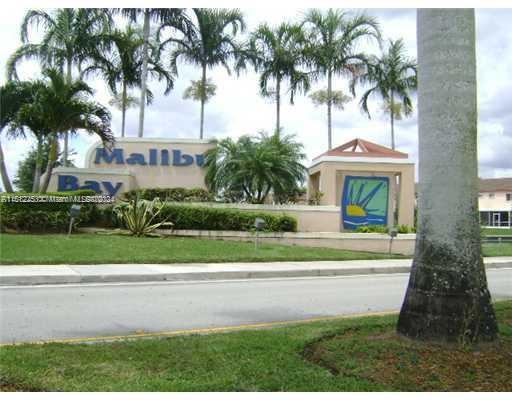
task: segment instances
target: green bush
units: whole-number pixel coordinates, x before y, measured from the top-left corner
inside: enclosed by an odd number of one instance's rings
[[[414,227],[411,227],[407,225],[401,225],[397,227],[397,229],[398,233],[402,234],[415,233],[416,231]]]
[[[388,233],[388,227],[384,225],[368,225],[364,226],[359,226],[355,231],[355,232],[360,233],[380,233],[384,234]]]
[[[141,236],[151,235],[154,230],[163,227],[172,227],[173,223],[163,220],[160,215],[164,205],[158,198],[151,200],[139,199],[137,198],[128,202],[122,202],[113,207],[113,211],[117,217],[122,223],[131,233],[132,235]]]
[[[246,231],[251,231],[254,227],[254,222],[257,217],[264,219],[266,223],[265,230],[274,232],[283,231],[291,231],[295,232],[297,229],[297,222],[295,218],[285,215],[278,215],[262,212],[249,211],[225,208],[217,208],[197,206],[190,206],[175,204],[167,204],[162,210],[161,214],[174,224],[175,229],[219,230]]]
[[[366,226],[361,226],[356,229],[355,232],[360,233],[379,233],[386,234],[389,232],[389,228],[387,226],[383,225],[368,225]],[[400,225],[395,227],[397,231],[397,233],[401,234],[414,233],[415,231],[414,227],[410,227],[406,225]]]
[[[163,201],[176,202],[208,202],[213,201],[213,195],[205,189],[199,188],[188,189],[182,188],[151,188],[147,189],[137,189],[129,191],[124,194],[125,199],[129,201],[137,198],[151,201],[158,198]]]
[[[25,232],[66,231],[69,225],[69,211],[72,203],[68,202],[40,202],[36,201],[26,202],[9,201],[9,198],[32,196],[34,200],[43,196],[56,196],[60,197],[81,196],[93,196],[97,194],[91,190],[78,190],[80,191],[54,192],[45,194],[35,193],[10,193],[1,195],[0,210],[0,230],[12,229]],[[75,220],[75,224],[85,223],[91,220],[96,210],[96,205],[93,203],[82,203],[79,217]]]
[[[280,232],[282,231],[293,232],[297,231],[297,222],[295,218],[285,215],[277,215],[263,212],[239,210],[230,208],[217,208],[202,206],[166,203],[158,216],[153,223],[168,221],[174,223],[174,229],[209,230],[219,230],[250,231],[254,229],[254,222],[257,217],[265,219],[266,224],[265,231],[274,232]],[[121,227],[120,221],[116,219],[113,213],[112,207],[106,207],[102,209],[98,209],[92,222],[95,226],[112,227]]]

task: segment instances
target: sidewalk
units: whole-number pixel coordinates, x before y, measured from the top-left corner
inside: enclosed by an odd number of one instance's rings
[[[290,262],[243,263],[172,264],[113,264],[91,265],[36,265],[0,266],[0,285],[74,284],[79,283],[180,281],[212,280],[272,278],[329,276],[340,276],[376,274],[409,273],[412,260],[408,259],[396,260],[370,260],[336,261]],[[483,259],[487,268],[512,268],[512,257],[489,257]]]

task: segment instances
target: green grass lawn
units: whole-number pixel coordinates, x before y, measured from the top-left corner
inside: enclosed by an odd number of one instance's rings
[[[60,264],[131,263],[181,263],[200,262],[289,261],[338,260],[374,259],[390,258],[389,254],[350,251],[322,248],[261,244],[256,251],[253,243],[176,237],[158,238],[136,237],[113,235],[75,234],[68,238],[64,235],[0,234],[1,264]],[[404,257],[397,255],[390,255],[394,258]]]
[[[495,304],[500,326],[501,342],[476,348],[418,343],[394,335],[396,316],[355,318],[291,325],[272,329],[240,331],[236,332],[85,344],[56,344],[7,346],[0,348],[0,390],[60,391],[393,391],[397,390],[408,391],[511,391],[512,345],[512,301]]]
[[[501,244],[493,243],[489,243],[483,244],[483,250],[484,256],[490,257],[497,256],[512,256],[512,242],[508,242],[510,243],[499,243]]]
[[[501,236],[506,235],[512,235],[512,229],[502,228],[503,229],[495,228],[487,228],[483,229],[483,234],[486,235],[497,235]]]

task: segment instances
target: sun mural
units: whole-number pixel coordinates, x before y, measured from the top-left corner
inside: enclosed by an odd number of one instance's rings
[[[373,177],[345,176],[341,208],[342,210],[343,225],[344,229],[355,229],[359,226],[370,225],[387,225],[389,184],[389,178],[385,177]]]

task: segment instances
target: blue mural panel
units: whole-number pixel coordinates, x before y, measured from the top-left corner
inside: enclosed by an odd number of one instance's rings
[[[343,191],[341,203],[342,220],[344,229],[354,230],[360,226],[371,225],[387,225],[388,219],[389,177],[384,177],[345,176]]]

